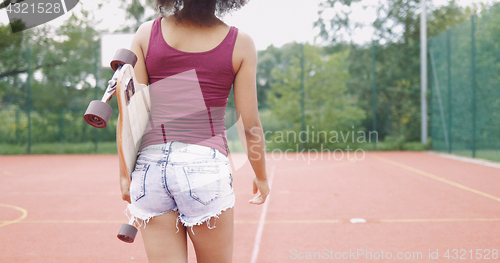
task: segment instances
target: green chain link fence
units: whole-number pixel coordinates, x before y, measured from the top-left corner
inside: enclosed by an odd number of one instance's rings
[[[61,108],[45,108],[41,109],[31,108],[31,123],[29,124],[27,109],[21,108],[15,105],[0,108],[0,117],[1,121],[0,130],[0,153],[16,153],[15,150],[7,149],[9,147],[22,146],[23,150],[19,153],[26,153],[28,144],[34,145],[59,143],[60,144],[82,144],[89,149],[87,152],[95,152],[99,144],[105,142],[114,142],[115,138],[118,109],[114,109],[113,115],[105,129],[96,129],[90,126],[84,121],[83,116],[86,108],[73,108],[69,107]],[[29,136],[28,124],[31,125],[31,136]]]
[[[490,15],[493,10],[478,17],[474,16],[469,20],[462,23],[433,38],[429,42],[431,89],[430,105],[432,148],[437,151],[447,152],[463,156],[500,161],[500,18]],[[500,5],[496,4],[493,9],[500,9]]]

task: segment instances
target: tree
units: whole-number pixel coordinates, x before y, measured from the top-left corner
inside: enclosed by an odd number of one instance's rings
[[[87,14],[83,11],[83,20],[73,15],[58,29],[54,29],[46,25],[12,34],[7,26],[0,27],[0,34],[7,36],[1,40],[0,52],[3,58],[0,65],[0,85],[4,91],[4,102],[13,103],[24,105],[26,97],[27,49],[31,48],[31,70],[33,74],[31,81],[31,89],[33,101],[33,106],[41,108],[74,106],[78,105],[83,106],[85,98],[81,97],[87,89],[92,88],[91,82],[95,80],[94,72],[95,54],[98,43],[98,32],[91,27]]]
[[[28,102],[27,77],[27,50],[30,49],[30,66],[32,74],[30,81],[32,133],[33,142],[49,142],[62,137],[57,135],[62,131],[61,127],[66,123],[64,131],[68,136],[80,141],[89,139],[89,128],[82,125],[84,111],[90,100],[94,99],[95,73],[95,56],[97,49],[99,32],[92,28],[92,20],[88,12],[82,11],[78,18],[74,15],[68,18],[60,28],[55,28],[48,24],[12,34],[9,26],[0,26],[0,55],[2,59],[0,63],[0,106],[3,116],[8,116],[12,119],[4,119],[3,123],[10,123],[10,127],[0,127],[0,133],[8,138],[1,141],[15,142],[19,143],[26,140],[27,133],[25,129],[25,125]],[[112,74],[110,70],[101,70],[101,77],[98,84],[102,91],[108,79]],[[12,136],[13,131],[21,136]],[[24,127],[20,131],[18,127]],[[14,121],[14,111],[16,120]]]
[[[24,31],[14,34],[12,32],[10,26],[0,25],[0,57],[2,58],[0,61],[0,102],[7,100],[12,100],[19,95],[19,92],[13,92],[9,94],[10,87],[13,85],[17,85],[20,81],[17,76],[18,74],[25,73],[27,69],[26,64],[26,58],[24,50],[24,45],[25,41],[28,37],[28,32]]]
[[[124,25],[120,32],[129,32],[133,33],[136,32],[140,25],[145,22],[154,18],[153,15],[146,16],[153,11],[155,7],[155,1],[151,0],[145,0],[143,4],[141,0],[121,0],[122,4],[126,11],[127,17],[132,24]]]
[[[394,0],[380,1],[370,7],[377,11],[377,18],[370,24],[364,24],[352,20],[353,6],[368,5],[369,2],[360,0],[326,0],[321,3],[320,17],[315,25],[320,29],[320,35],[325,41],[333,46],[351,50],[350,57],[347,61],[352,79],[348,84],[348,91],[359,98],[359,105],[367,112],[372,112],[371,95],[371,45],[353,43],[349,37],[357,29],[363,27],[372,27],[375,31],[376,49],[377,99],[378,132],[380,136],[391,135],[397,137],[403,137],[410,141],[418,141],[420,136],[420,16],[419,6],[421,0]],[[467,19],[478,7],[466,8],[457,5],[455,0],[451,0],[446,6],[439,7],[431,6],[429,14],[428,29],[430,37]],[[368,114],[368,118],[364,122],[365,127],[371,130],[372,114]],[[333,17],[326,19],[322,15],[329,12],[334,12]]]
[[[353,126],[357,128],[365,116],[364,111],[356,105],[356,98],[347,92],[347,83],[350,78],[347,68],[346,60],[349,55],[348,51],[336,53],[331,55],[325,55],[320,47],[306,45],[304,49],[304,73],[305,107],[305,122],[310,132],[307,147],[319,148],[323,144],[330,144],[328,137],[331,131],[351,131]],[[301,98],[302,94],[300,89],[302,72],[300,59],[301,53],[299,44],[287,44],[281,49],[291,55],[285,58],[289,63],[284,67],[276,67],[271,72],[271,76],[275,81],[271,82],[268,97],[268,102],[273,115],[282,122],[290,124],[289,128],[285,127],[281,132],[292,131],[297,135],[301,130]],[[312,134],[316,134],[323,131],[327,136],[312,138]],[[290,144],[297,143],[289,138],[284,140]],[[281,134],[276,134],[276,143],[284,138],[278,138]]]

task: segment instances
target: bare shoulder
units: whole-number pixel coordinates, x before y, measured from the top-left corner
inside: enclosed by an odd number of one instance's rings
[[[248,34],[240,30],[238,30],[238,35],[235,44],[235,49],[238,51],[242,51],[245,53],[249,52],[256,53],[256,50],[254,42],[251,36]]]
[[[238,29],[238,35],[236,39],[233,56],[233,61],[235,72],[238,72],[242,64],[245,63],[256,64],[257,60],[257,53],[255,45],[252,37],[248,34]]]
[[[138,28],[138,29],[134,37],[134,42],[140,46],[143,50],[145,52],[148,46],[150,36],[153,23],[153,20],[145,22]]]
[[[138,60],[134,68],[136,77],[138,82],[146,84],[148,83],[148,75],[145,62],[145,58],[147,54],[147,50],[149,45],[149,40],[151,32],[153,21],[149,21],[142,24],[138,29],[134,37],[131,45],[131,49],[136,55]]]
[[[150,32],[153,24],[154,20],[150,20],[150,21],[145,22],[138,28],[137,33]]]

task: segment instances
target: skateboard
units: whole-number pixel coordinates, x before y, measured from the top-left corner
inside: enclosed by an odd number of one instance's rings
[[[137,82],[133,68],[137,60],[136,56],[132,51],[125,49],[120,49],[116,53],[111,63],[111,67],[115,72],[101,100],[95,100],[90,103],[84,116],[85,121],[90,125],[97,128],[105,128],[112,114],[112,109],[108,103],[114,95],[116,95],[119,109],[119,114],[117,124],[117,132],[116,136],[120,170],[120,176],[126,176],[130,185],[131,174],[134,170],[138,151],[143,134],[149,121],[151,107],[149,90],[149,86]],[[134,241],[137,231],[133,217],[128,224],[123,224],[120,229],[117,237],[124,242],[131,243]]]

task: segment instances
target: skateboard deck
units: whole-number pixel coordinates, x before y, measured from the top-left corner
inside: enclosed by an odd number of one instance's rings
[[[126,178],[129,187],[131,180],[131,175],[135,167],[137,155],[141,140],[149,120],[151,107],[149,90],[149,86],[137,82],[135,77],[134,68],[137,61],[137,57],[132,51],[125,49],[118,49],[109,65],[115,72],[111,80],[108,81],[108,85],[104,94],[101,100],[95,100],[91,101],[84,115],[84,120],[90,125],[96,128],[105,128],[109,121],[113,111],[111,107],[108,103],[112,97],[116,95],[119,108],[119,114],[117,124],[117,133],[116,135],[119,164],[120,186],[124,188],[122,178]],[[117,237],[124,242],[131,243],[134,241],[137,231],[136,224],[132,217],[128,224],[123,224],[118,233]]]
[[[116,136],[119,161],[120,168],[120,172],[126,174],[130,184],[131,175],[134,170],[138,151],[142,137],[149,121],[150,116],[151,106],[149,90],[149,86],[137,82],[135,76],[133,67],[129,64],[124,64],[118,77],[116,92],[119,110],[119,114],[117,124],[117,132]]]

